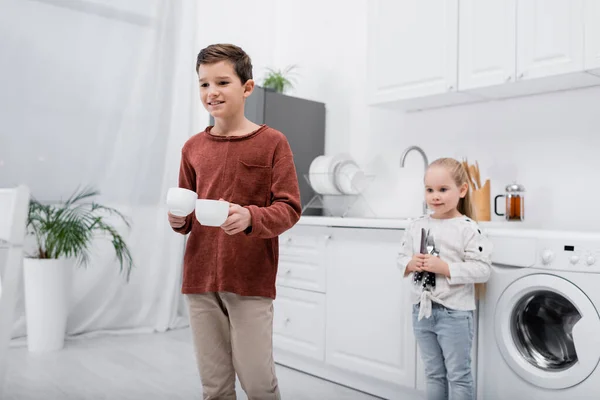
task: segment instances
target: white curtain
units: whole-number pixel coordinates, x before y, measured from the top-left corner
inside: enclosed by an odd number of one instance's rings
[[[120,273],[111,243],[101,239],[95,240],[93,257],[87,268],[74,268],[71,310],[68,322],[68,335],[100,332],[162,331],[187,325],[187,316],[180,292],[184,237],[171,231],[167,221],[164,201],[168,187],[176,186],[181,147],[188,137],[204,128],[207,121],[200,111],[194,67],[198,49],[197,0],[3,0],[0,18],[0,188],[26,183],[37,200],[51,202],[67,198],[78,186],[93,185],[101,191],[100,203],[115,207],[131,218],[131,229],[118,225],[133,254],[135,266],[128,285]],[[26,335],[24,303],[22,294],[13,331],[14,339]]]

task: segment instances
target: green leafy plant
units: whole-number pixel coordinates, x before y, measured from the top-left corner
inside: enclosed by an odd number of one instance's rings
[[[283,93],[287,90],[293,88],[293,78],[291,77],[296,66],[292,65],[287,67],[283,70],[276,70],[269,68],[267,68],[268,73],[263,81],[263,87],[272,89],[279,93]]]
[[[133,260],[128,247],[123,238],[113,226],[109,225],[106,221],[106,216],[117,216],[130,228],[130,223],[126,217],[115,209],[103,206],[92,201],[93,197],[99,195],[99,191],[92,188],[78,188],[68,200],[57,204],[43,204],[32,198],[30,202],[28,220],[28,233],[36,237],[36,251],[30,258],[49,259],[57,259],[61,257],[76,258],[79,265],[86,266],[89,260],[90,245],[96,234],[109,235],[120,265],[120,271],[124,274],[128,282],[133,266]]]

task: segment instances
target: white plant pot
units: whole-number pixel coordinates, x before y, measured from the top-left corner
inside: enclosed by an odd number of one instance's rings
[[[64,345],[70,295],[71,291],[70,283],[73,261],[68,259],[38,259],[24,258],[24,275],[27,339],[29,352],[44,352],[62,349]]]

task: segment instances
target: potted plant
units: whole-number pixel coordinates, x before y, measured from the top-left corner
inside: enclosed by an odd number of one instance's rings
[[[44,204],[32,198],[30,202],[27,226],[28,234],[35,236],[35,250],[24,259],[25,298],[28,345],[30,351],[41,351],[56,350],[63,347],[67,321],[70,272],[74,264],[85,266],[89,263],[89,252],[93,239],[99,234],[109,236],[122,272],[128,283],[133,265],[133,260],[128,247],[123,238],[112,225],[107,222],[107,217],[116,216],[130,228],[129,220],[114,208],[106,207],[92,201],[100,192],[92,188],[84,188],[75,190],[73,195],[66,200],[57,204]]]
[[[293,88],[293,78],[291,78],[292,73],[296,66],[292,65],[282,70],[275,70],[267,67],[267,74],[263,81],[262,86],[266,88],[272,89],[279,93],[283,93],[287,90]]]

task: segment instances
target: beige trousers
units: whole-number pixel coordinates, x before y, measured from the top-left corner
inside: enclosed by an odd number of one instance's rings
[[[190,322],[198,367],[203,388],[203,400],[236,400],[235,379],[236,373],[249,400],[281,400],[276,376],[272,350],[273,305],[271,298],[242,296],[225,292],[187,295],[190,313]]]

